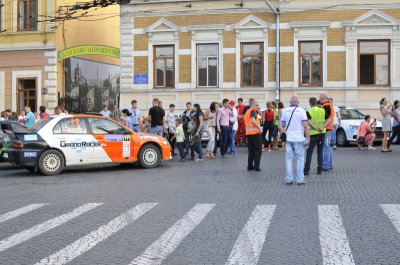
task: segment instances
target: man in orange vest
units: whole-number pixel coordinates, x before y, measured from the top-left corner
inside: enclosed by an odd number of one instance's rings
[[[325,111],[325,117],[327,121],[325,125],[326,130],[324,143],[323,150],[323,164],[322,171],[328,171],[333,169],[333,157],[332,138],[334,119],[335,112],[334,111],[333,105],[329,102],[327,93],[323,93],[321,94],[320,95],[320,101]]]
[[[244,116],[245,127],[246,131],[246,135],[248,143],[248,163],[247,170],[252,170],[261,171],[260,167],[260,163],[262,151],[262,142],[261,140],[262,128],[260,124],[260,120],[257,111],[260,105],[255,101],[253,101],[249,108],[246,112]]]

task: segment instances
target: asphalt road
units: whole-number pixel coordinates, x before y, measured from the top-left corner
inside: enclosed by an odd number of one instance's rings
[[[5,164],[0,166],[0,264],[142,264],[346,264],[400,264],[400,157],[399,146],[394,146],[394,153],[383,154],[379,151],[359,151],[354,148],[339,149],[335,151],[334,170],[320,176],[314,175],[306,176],[307,186],[284,186],[284,152],[278,151],[262,154],[262,172],[246,172],[247,150],[241,149],[237,157],[193,162],[178,163],[177,159],[165,162],[157,169],[145,170],[129,166],[97,167],[81,169],[69,169],[55,177],[40,176]],[[316,171],[315,160],[311,167]]]

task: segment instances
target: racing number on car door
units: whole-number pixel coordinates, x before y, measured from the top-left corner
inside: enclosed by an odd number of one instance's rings
[[[54,137],[58,143],[60,149],[63,153],[65,157],[67,165],[75,165],[85,163],[90,163],[93,158],[93,149],[96,144],[95,140],[88,130],[86,124],[85,118],[66,118],[59,121],[53,129],[53,133]]]
[[[96,140],[100,143],[102,147],[95,147],[94,152],[94,159],[99,162],[125,162],[131,160],[131,140],[130,133],[121,126],[115,122],[106,119],[96,118],[89,118],[89,123],[92,129],[93,135]],[[98,150],[100,148],[103,150]],[[104,155],[105,152],[106,158]]]

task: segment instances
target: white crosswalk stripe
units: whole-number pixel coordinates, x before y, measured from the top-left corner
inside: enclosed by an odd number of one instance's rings
[[[2,223],[17,217],[21,215],[38,209],[44,206],[48,205],[48,203],[34,203],[36,204],[31,204],[15,210],[0,215],[0,223]]]
[[[381,207],[389,218],[399,233],[400,233],[400,205],[398,204],[382,204]]]
[[[84,205],[77,208],[70,212],[52,219],[16,234],[9,237],[0,241],[0,251],[3,251],[19,244],[48,231],[63,224],[80,215],[103,204],[101,203],[89,203]]]
[[[319,226],[320,240],[323,262],[324,265],[350,265],[354,264],[354,262],[350,247],[339,209],[338,205],[318,205]]]
[[[53,254],[37,263],[37,265],[57,264],[58,265],[65,264],[89,250],[96,246],[96,245],[109,237],[122,229],[137,219],[151,209],[157,205],[157,203],[144,203],[137,206],[117,217],[105,225],[104,225],[93,231],[87,235],[77,240],[63,249]]]
[[[276,207],[275,205],[257,205],[253,211],[251,215],[234,246],[229,258],[227,259],[226,265],[230,265],[239,264],[248,265],[257,264],[263,245],[265,241],[267,232]]]
[[[150,264],[154,265],[161,264],[169,254],[171,254],[186,237],[192,232],[195,227],[201,223],[201,222],[213,208],[214,208],[215,204],[196,204],[190,211],[185,214],[183,218],[178,221],[170,228],[158,239],[146,249],[143,253],[130,263],[130,265],[146,265]]]

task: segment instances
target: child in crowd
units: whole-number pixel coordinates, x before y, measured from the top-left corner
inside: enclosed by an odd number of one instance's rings
[[[174,134],[173,138],[177,139],[176,140],[176,145],[178,148],[180,156],[180,162],[184,162],[185,160],[184,143],[185,137],[183,128],[182,123],[183,125],[183,120],[179,118],[176,121],[176,129],[174,132]]]
[[[121,113],[123,114],[120,116],[120,120],[121,124],[127,127],[130,127],[129,120],[129,116],[131,116],[131,114],[128,109],[123,109]]]

